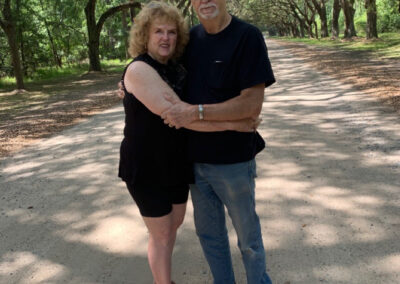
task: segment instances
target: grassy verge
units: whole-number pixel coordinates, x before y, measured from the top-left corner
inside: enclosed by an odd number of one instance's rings
[[[320,46],[331,48],[340,48],[345,50],[358,51],[366,51],[374,53],[376,56],[384,58],[400,58],[400,33],[384,33],[379,35],[379,38],[374,40],[367,40],[363,37],[356,37],[351,40],[347,40],[339,39],[334,40],[330,38],[316,39],[302,38],[280,37],[273,37],[275,38],[290,41],[303,43],[311,45],[315,45]]]
[[[45,68],[39,68],[32,77],[23,79],[27,89],[31,86],[39,85],[45,83],[65,80],[80,76],[88,72],[89,68],[89,64],[76,64],[74,65],[66,66],[62,68],[47,67]],[[101,65],[103,71],[110,73],[121,73],[123,69],[127,62],[116,60],[108,60],[106,61],[102,61]],[[4,77],[0,79],[0,91],[9,91],[15,88],[16,82],[14,77]]]

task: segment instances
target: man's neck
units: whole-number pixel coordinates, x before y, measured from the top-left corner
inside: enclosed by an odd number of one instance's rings
[[[200,19],[200,21],[207,33],[212,34],[216,34],[222,31],[223,30],[230,24],[232,17],[228,12],[221,14],[221,16],[211,19],[208,20]]]

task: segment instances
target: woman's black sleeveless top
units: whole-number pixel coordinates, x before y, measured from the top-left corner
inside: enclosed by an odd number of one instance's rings
[[[186,161],[186,137],[184,128],[177,130],[166,125],[160,117],[149,110],[132,94],[125,91],[125,95],[123,102],[125,113],[125,119],[124,138],[121,144],[120,151],[119,178],[131,184],[169,186],[187,184],[193,182],[192,166]],[[187,71],[182,66],[177,64],[171,64],[165,65],[158,62],[152,58],[147,54],[143,54],[136,57],[131,63],[137,61],[143,61],[155,69],[161,77],[176,93],[181,98]],[[128,64],[122,76],[122,84],[128,65]]]

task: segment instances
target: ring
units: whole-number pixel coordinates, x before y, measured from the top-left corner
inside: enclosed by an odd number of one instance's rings
[[[172,128],[174,126],[171,124],[169,124],[169,127]]]

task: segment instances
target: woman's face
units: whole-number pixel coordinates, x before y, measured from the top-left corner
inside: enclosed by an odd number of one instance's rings
[[[173,55],[175,51],[177,38],[177,29],[176,24],[168,21],[162,20],[154,20],[150,26],[149,37],[147,45],[147,50],[150,56],[161,63],[166,64]]]

